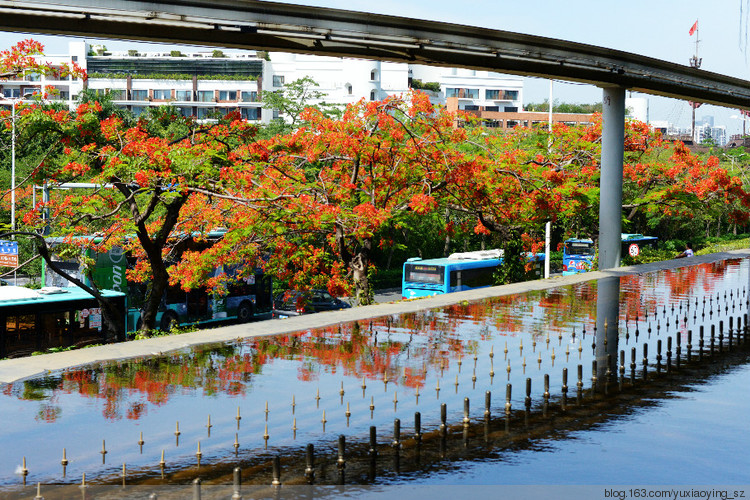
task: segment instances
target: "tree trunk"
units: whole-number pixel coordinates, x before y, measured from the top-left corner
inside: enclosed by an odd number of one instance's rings
[[[366,238],[362,243],[362,248],[354,256],[351,261],[350,266],[352,270],[356,293],[356,300],[358,305],[370,305],[373,301],[372,293],[370,286],[368,275],[370,264],[370,252],[372,243],[370,238]]]

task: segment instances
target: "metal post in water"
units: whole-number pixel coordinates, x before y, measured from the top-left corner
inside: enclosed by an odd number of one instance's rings
[[[643,349],[643,361],[642,359],[643,367],[643,379],[647,381],[648,373],[647,375],[648,361],[648,344],[644,342]]]
[[[667,350],[666,354],[667,358],[667,365],[666,367],[667,373],[671,373],[671,368],[672,346],[672,337],[670,336],[671,337],[667,337]],[[676,334],[679,335],[679,332]]]
[[[691,359],[692,353],[692,330],[688,330],[687,345],[687,362],[689,363],[693,360]]]
[[[422,436],[421,429],[421,416],[420,412],[415,412],[414,418],[415,426],[415,439],[418,445],[421,443]]]
[[[599,265],[600,271],[620,267],[622,203],[623,166],[624,157],[625,88],[617,86],[603,88],[603,111],[600,189],[599,226]]]
[[[661,363],[662,357],[661,353],[662,347],[662,340],[658,338],[657,343],[657,353],[656,357],[657,365],[656,363],[657,374],[660,373],[661,367]]]
[[[445,403],[442,403],[440,407],[440,418],[441,422],[440,427],[440,431],[441,435],[445,435],[447,431],[447,407]]]
[[[631,373],[631,384],[632,386],[635,382],[636,358],[636,348],[632,346],[631,351],[631,361],[630,365]]]
[[[344,435],[339,435],[338,442],[338,453],[337,466],[340,471],[346,467],[345,453],[346,445],[346,439]]]
[[[561,390],[562,394],[561,402],[562,410],[565,411],[567,407],[568,378],[568,372],[567,368],[563,368],[562,375],[562,386]],[[549,375],[545,373],[544,384],[545,382],[544,401],[544,413],[545,417],[549,404]]]
[[[315,467],[314,446],[312,443],[308,443],[306,449],[306,461],[305,476],[308,483],[313,485],[315,477]]]
[[[399,448],[401,444],[400,437],[400,419],[396,418],[395,420],[394,418],[394,432],[393,430],[394,435],[392,443],[393,448]]]
[[[731,351],[733,347],[733,319],[730,315],[729,319],[728,340],[728,350]]]
[[[592,364],[592,375],[591,379],[592,383],[592,393],[595,395],[597,391],[597,361],[593,359]]]
[[[470,417],[469,419],[470,409],[470,401],[468,397],[464,397],[464,412],[463,423],[464,427],[468,427],[470,423]]]
[[[719,338],[718,346],[718,350],[720,354],[723,352],[723,340],[724,336],[723,331],[723,320],[719,320],[719,331],[718,340]]]
[[[193,482],[193,494],[192,499],[195,500],[201,500],[201,480],[200,478],[196,478]]]
[[[505,413],[506,417],[509,417],[511,413],[511,401],[512,385],[511,383],[507,383],[506,388],[506,394]]]
[[[531,404],[531,378],[527,378],[526,381],[526,389],[525,406],[526,412],[530,412]]]
[[[281,470],[280,457],[281,456],[277,455],[273,457],[272,468],[272,481],[271,485],[277,487],[281,485]]]
[[[485,396],[485,409],[484,413],[485,419],[489,419],[491,415],[491,391],[486,391]]]
[[[241,470],[238,466],[233,469],[233,494],[230,500],[242,500],[241,489]]]
[[[583,368],[581,364],[577,364],[577,379],[578,377],[577,384],[577,405],[581,404],[583,389]]]
[[[710,343],[710,347],[709,356],[713,357],[714,350],[715,346],[715,326],[713,323],[711,326]]]
[[[370,426],[370,430],[369,435],[370,436],[369,453],[373,457],[377,455],[377,444],[376,427],[374,426]]]

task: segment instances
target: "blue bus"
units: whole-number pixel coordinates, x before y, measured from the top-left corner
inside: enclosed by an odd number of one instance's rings
[[[495,249],[482,251],[455,253],[446,258],[429,259],[411,258],[404,263],[402,281],[402,299],[410,299],[492,286],[494,285],[494,274],[503,263],[502,250]],[[542,253],[528,255],[529,261],[536,263],[537,275],[540,271],[540,265],[546,256]]]
[[[592,267],[595,256],[594,242],[590,239],[582,239],[572,238],[565,241],[563,253],[563,275],[571,275],[590,271]],[[629,255],[633,257],[638,256],[644,247],[656,248],[658,238],[653,236],[646,236],[636,233],[621,233],[621,240],[622,244],[621,251],[621,256]]]
[[[186,292],[178,286],[169,286],[162,300],[156,318],[156,327],[166,331],[177,325],[205,324],[230,320],[245,322],[255,319],[271,319],[273,306],[271,277],[259,269],[240,278],[240,266],[221,266],[212,270],[211,277],[225,274],[231,278],[224,294],[214,293],[204,287]],[[132,282],[126,279],[126,271],[134,264],[134,260],[120,247],[114,247],[104,254],[91,249],[86,250],[85,254],[94,260],[92,276],[99,287],[123,292],[127,295],[126,314],[126,328],[129,333],[141,328],[141,311],[144,306],[147,288],[145,284]],[[52,257],[56,264],[69,274],[85,282],[87,278],[83,274],[79,258],[61,260],[54,253]],[[64,277],[43,266],[42,283],[47,286],[67,287],[71,285]],[[206,235],[206,241],[200,244],[210,245],[224,235],[224,231],[212,231]],[[47,238],[48,243],[52,247],[62,242],[62,238]],[[81,236],[95,244],[98,237]]]
[[[1,286],[0,291],[0,358],[26,356],[36,351],[42,351],[53,348],[79,347],[96,343],[104,343],[111,340],[125,341],[125,331],[114,332],[113,338],[106,338],[102,325],[102,313],[97,299],[79,287],[45,287],[35,290],[17,286]],[[125,308],[126,294],[110,290],[101,290],[102,295],[115,303],[116,307]]]

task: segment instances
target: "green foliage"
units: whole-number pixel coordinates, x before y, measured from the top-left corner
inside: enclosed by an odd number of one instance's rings
[[[423,82],[419,79],[411,79],[411,88],[417,90],[426,90],[436,92],[441,92],[441,87],[439,82]]]
[[[213,58],[222,58],[226,57],[225,53],[221,50],[215,49],[217,50],[213,50],[212,55]]]
[[[133,79],[175,80],[192,80],[195,75],[191,74],[181,73],[100,73],[94,72],[89,74],[89,78],[114,79],[125,79],[130,76]],[[256,81],[259,76],[253,75],[203,74],[205,75],[197,75],[198,80],[215,80],[220,81],[224,80],[235,81]]]
[[[170,51],[170,56],[173,57],[185,57],[185,56],[181,51],[177,50],[174,50]]]
[[[561,103],[557,100],[555,100],[553,106],[553,112],[560,113],[576,113],[583,114],[602,113],[602,102],[589,104],[577,103]],[[526,111],[539,112],[549,112],[549,102],[546,98],[543,103],[530,103],[524,106]]]
[[[319,85],[311,78],[307,76],[288,83],[281,90],[263,92],[261,101],[264,107],[273,109],[278,111],[279,117],[266,126],[262,134],[265,138],[292,132],[302,125],[300,114],[307,108],[315,108],[321,111],[324,115],[332,117],[341,115],[341,110],[339,106],[325,103],[323,99],[326,94],[316,89]]]
[[[507,239],[502,247],[503,251],[503,263],[495,274],[495,283],[499,285],[524,281],[531,279],[529,274],[526,270],[526,259],[523,253],[524,249],[523,243],[519,235],[516,234]]]

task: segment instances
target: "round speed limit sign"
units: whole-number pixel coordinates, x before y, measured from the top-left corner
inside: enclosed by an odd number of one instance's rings
[[[636,244],[631,244],[629,247],[629,252],[630,256],[635,257],[639,255],[639,246]]]

